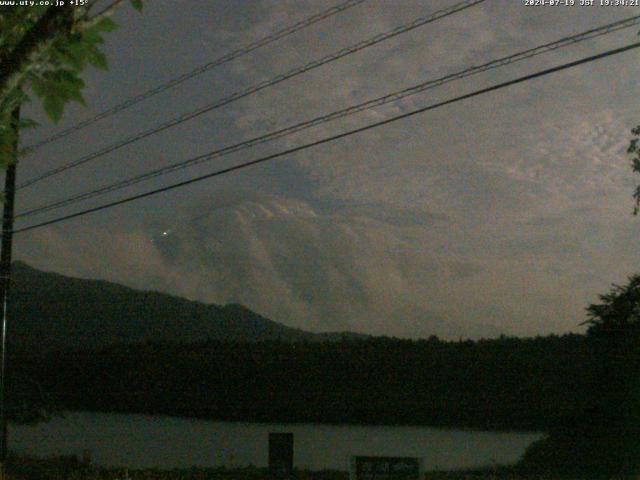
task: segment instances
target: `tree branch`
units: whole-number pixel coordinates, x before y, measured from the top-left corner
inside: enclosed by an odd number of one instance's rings
[[[85,22],[89,22],[93,24],[106,16],[112,14],[115,9],[125,0],[113,0],[110,4],[97,13],[86,19]]]
[[[70,33],[73,22],[73,10],[69,8],[51,6],[47,10],[37,22],[24,36],[14,49],[7,53],[0,65],[0,99],[4,99],[7,94],[19,83],[22,74],[31,59],[36,55],[61,33]]]

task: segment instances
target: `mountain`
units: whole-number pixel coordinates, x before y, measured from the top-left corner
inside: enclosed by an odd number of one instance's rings
[[[405,338],[427,338],[434,334],[443,339],[489,338],[515,333],[511,326],[527,324],[502,301],[493,301],[481,283],[490,270],[483,263],[460,252],[442,236],[447,229],[447,217],[426,211],[379,205],[307,201],[295,198],[243,192],[216,192],[214,199],[205,195],[192,203],[184,203],[173,216],[160,211],[123,230],[116,229],[108,235],[100,234],[91,226],[80,226],[72,238],[36,234],[32,244],[23,246],[21,259],[45,269],[80,278],[98,278],[122,284],[134,289],[159,291],[209,304],[241,304],[264,316],[289,326],[313,332],[351,331]],[[463,295],[454,293],[466,285]]]
[[[357,334],[316,334],[288,327],[268,319],[238,304],[218,305],[201,303],[158,292],[136,290],[106,281],[78,279],[35,269],[22,262],[14,263],[8,334],[9,341],[19,347],[47,350],[69,347],[94,348],[121,342],[192,342],[210,339],[217,340],[261,341],[266,340],[300,341],[333,340]]]

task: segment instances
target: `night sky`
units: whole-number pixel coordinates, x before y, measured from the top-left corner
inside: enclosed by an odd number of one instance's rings
[[[80,277],[105,279],[141,289],[157,290],[205,302],[240,303],[278,322],[313,331],[345,330],[416,338],[436,334],[446,338],[561,333],[583,330],[584,308],[615,283],[638,271],[640,220],[632,217],[634,178],[626,152],[631,128],[640,122],[640,58],[637,50],[451,105],[252,168],[14,237],[16,257],[42,269]],[[209,151],[442,75],[640,13],[640,7],[528,7],[518,0],[491,0],[324,66],[18,192],[17,212]],[[22,135],[25,146],[136,94],[339,2],[320,0],[154,0],[139,14],[127,5],[113,17],[122,27],[106,37],[110,71],[87,70],[86,107],[71,105],[59,126],[50,124],[35,101],[23,112],[43,125]],[[457,3],[453,1],[371,0],[214,70],[44,148],[20,161],[18,183],[132,134],[423,15]],[[64,209],[16,222],[19,227],[242,162],[545,68],[636,41],[640,27],[635,27],[460,81],[391,104]]]

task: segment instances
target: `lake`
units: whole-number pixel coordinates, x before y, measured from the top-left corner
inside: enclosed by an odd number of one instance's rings
[[[69,412],[62,418],[54,418],[51,422],[33,426],[9,426],[9,449],[18,453],[42,456],[65,454],[81,454],[83,450],[89,450],[94,463],[104,466],[115,466],[135,468],[156,467],[164,469],[196,466],[215,467],[267,466],[269,432],[292,432],[294,436],[294,464],[296,468],[348,470],[350,455],[414,456],[423,458],[425,470],[466,468],[499,464],[515,463],[530,443],[542,436],[536,433],[500,433],[404,426],[369,426],[298,424],[235,423],[157,416],[79,412]]]

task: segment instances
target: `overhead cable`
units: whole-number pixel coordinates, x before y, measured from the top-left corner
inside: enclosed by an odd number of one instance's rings
[[[525,82],[571,68],[639,48],[640,41],[626,46],[607,51],[520,77],[443,101],[416,109],[409,112],[391,117],[387,119],[311,142],[269,155],[179,182],[94,207],[14,230],[13,233],[21,233],[83,216],[137,200],[187,186],[198,182],[244,169],[298,152],[344,138],[426,112],[517,84]]]

